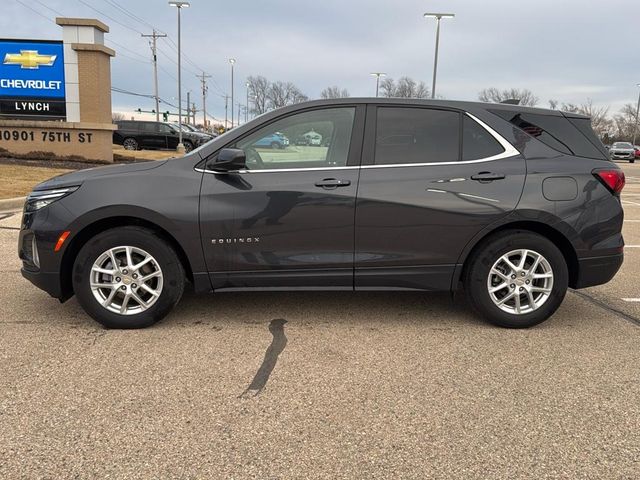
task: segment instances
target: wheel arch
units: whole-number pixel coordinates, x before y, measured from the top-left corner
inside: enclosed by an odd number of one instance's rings
[[[73,295],[72,275],[73,265],[76,258],[81,248],[93,237],[103,232],[112,228],[127,226],[139,226],[153,231],[169,244],[174,250],[178,256],[184,268],[186,274],[189,281],[193,283],[194,279],[192,267],[188,257],[183,248],[173,235],[172,235],[163,227],[152,221],[135,216],[118,215],[116,216],[109,216],[98,219],[82,227],[73,237],[70,243],[65,248],[61,262],[60,275],[62,298],[63,301],[69,298]]]
[[[520,220],[503,224],[487,232],[478,238],[466,248],[461,257],[459,263],[458,273],[453,280],[452,290],[456,290],[459,282],[463,279],[466,273],[470,262],[469,261],[490,237],[507,230],[516,230],[533,232],[542,236],[550,240],[558,247],[562,254],[567,265],[569,276],[569,286],[573,288],[576,286],[579,274],[578,270],[579,266],[577,254],[573,245],[567,236],[559,230],[545,223],[534,221]]]

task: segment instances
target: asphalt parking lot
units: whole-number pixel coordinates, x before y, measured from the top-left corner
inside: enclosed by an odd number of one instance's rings
[[[495,328],[476,319],[461,298],[453,302],[448,295],[411,293],[269,293],[199,296],[188,294],[167,319],[152,329],[133,331],[105,330],[86,316],[74,299],[62,305],[22,279],[16,254],[19,214],[0,220],[0,327],[0,478],[333,478],[640,478],[640,319],[640,164],[624,166],[628,182],[624,191],[626,258],[622,270],[610,284],[569,294],[556,316],[534,329],[517,331]]]

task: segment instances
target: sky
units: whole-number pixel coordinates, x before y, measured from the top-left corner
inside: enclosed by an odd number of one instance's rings
[[[547,107],[549,99],[579,104],[591,98],[597,106],[608,106],[613,114],[626,103],[637,102],[640,79],[640,0],[538,0],[534,3],[511,0],[190,0],[191,7],[182,11],[183,97],[189,90],[199,109],[201,102],[200,83],[196,76],[204,71],[210,74],[207,110],[217,118],[224,118],[224,94],[230,92],[230,58],[235,58],[235,101],[245,103],[245,78],[251,75],[263,75],[269,79],[294,82],[309,98],[318,98],[322,89],[333,84],[348,90],[352,96],[375,96],[375,80],[369,72],[382,71],[392,78],[408,75],[431,86],[435,40],[435,20],[422,18],[424,12],[452,12],[456,18],[442,20],[436,93],[448,99],[477,100],[478,92],[486,87],[531,89],[540,99],[539,106]],[[117,51],[112,63],[112,87],[149,95],[154,91],[150,47],[141,33],[149,34],[154,27],[170,36],[159,41],[160,97],[176,105],[177,11],[164,0],[1,0],[4,10],[0,23],[3,38],[61,40],[62,29],[53,22],[56,16],[97,18],[111,27],[104,43]],[[138,108],[152,110],[154,100],[113,92],[113,110],[127,114]]]

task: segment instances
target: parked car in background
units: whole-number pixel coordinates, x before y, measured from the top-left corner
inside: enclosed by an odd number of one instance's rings
[[[634,145],[634,153],[635,159],[639,159],[640,157],[640,146],[636,145]]]
[[[186,124],[182,124],[182,130],[187,133],[191,133],[205,140],[205,141],[209,141],[216,137],[213,135],[201,131],[192,125]],[[177,130],[180,126],[177,122],[172,124]]]
[[[304,136],[308,141],[308,145],[313,146],[320,146],[322,143],[322,135],[314,131],[312,131],[305,133]]]
[[[630,163],[634,163],[636,156],[636,149],[631,143],[627,142],[615,142],[609,151],[611,158],[615,160],[620,159],[629,160]]]
[[[512,105],[415,99],[347,98],[304,103],[269,112],[235,129],[182,158],[82,170],[56,177],[37,186],[27,198],[18,242],[23,276],[62,302],[75,294],[80,305],[96,320],[111,328],[141,328],[158,322],[178,303],[189,280],[195,292],[245,291],[237,302],[251,302],[251,292],[263,290],[358,290],[463,291],[476,311],[494,324],[514,328],[530,327],[545,320],[561,305],[568,287],[577,289],[607,283],[623,264],[623,212],[620,195],[625,182],[623,171],[613,163],[593,131],[589,117],[557,111]],[[256,146],[282,144],[313,128],[331,139],[329,148],[294,149],[282,156]]]
[[[168,122],[142,121],[124,120],[116,122],[117,128],[113,134],[113,144],[122,145],[126,150],[152,149],[166,149],[175,150],[179,142],[179,129]],[[185,151],[189,152],[210,140],[210,138],[187,131],[183,131],[182,137]]]
[[[275,149],[283,149],[287,147],[290,143],[289,139],[280,132],[275,132],[257,141],[253,146],[256,147],[269,147]]]

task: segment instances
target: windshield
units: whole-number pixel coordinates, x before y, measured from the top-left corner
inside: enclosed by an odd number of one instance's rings
[[[633,148],[633,147],[630,143],[624,142],[617,142],[612,145],[616,148]]]

